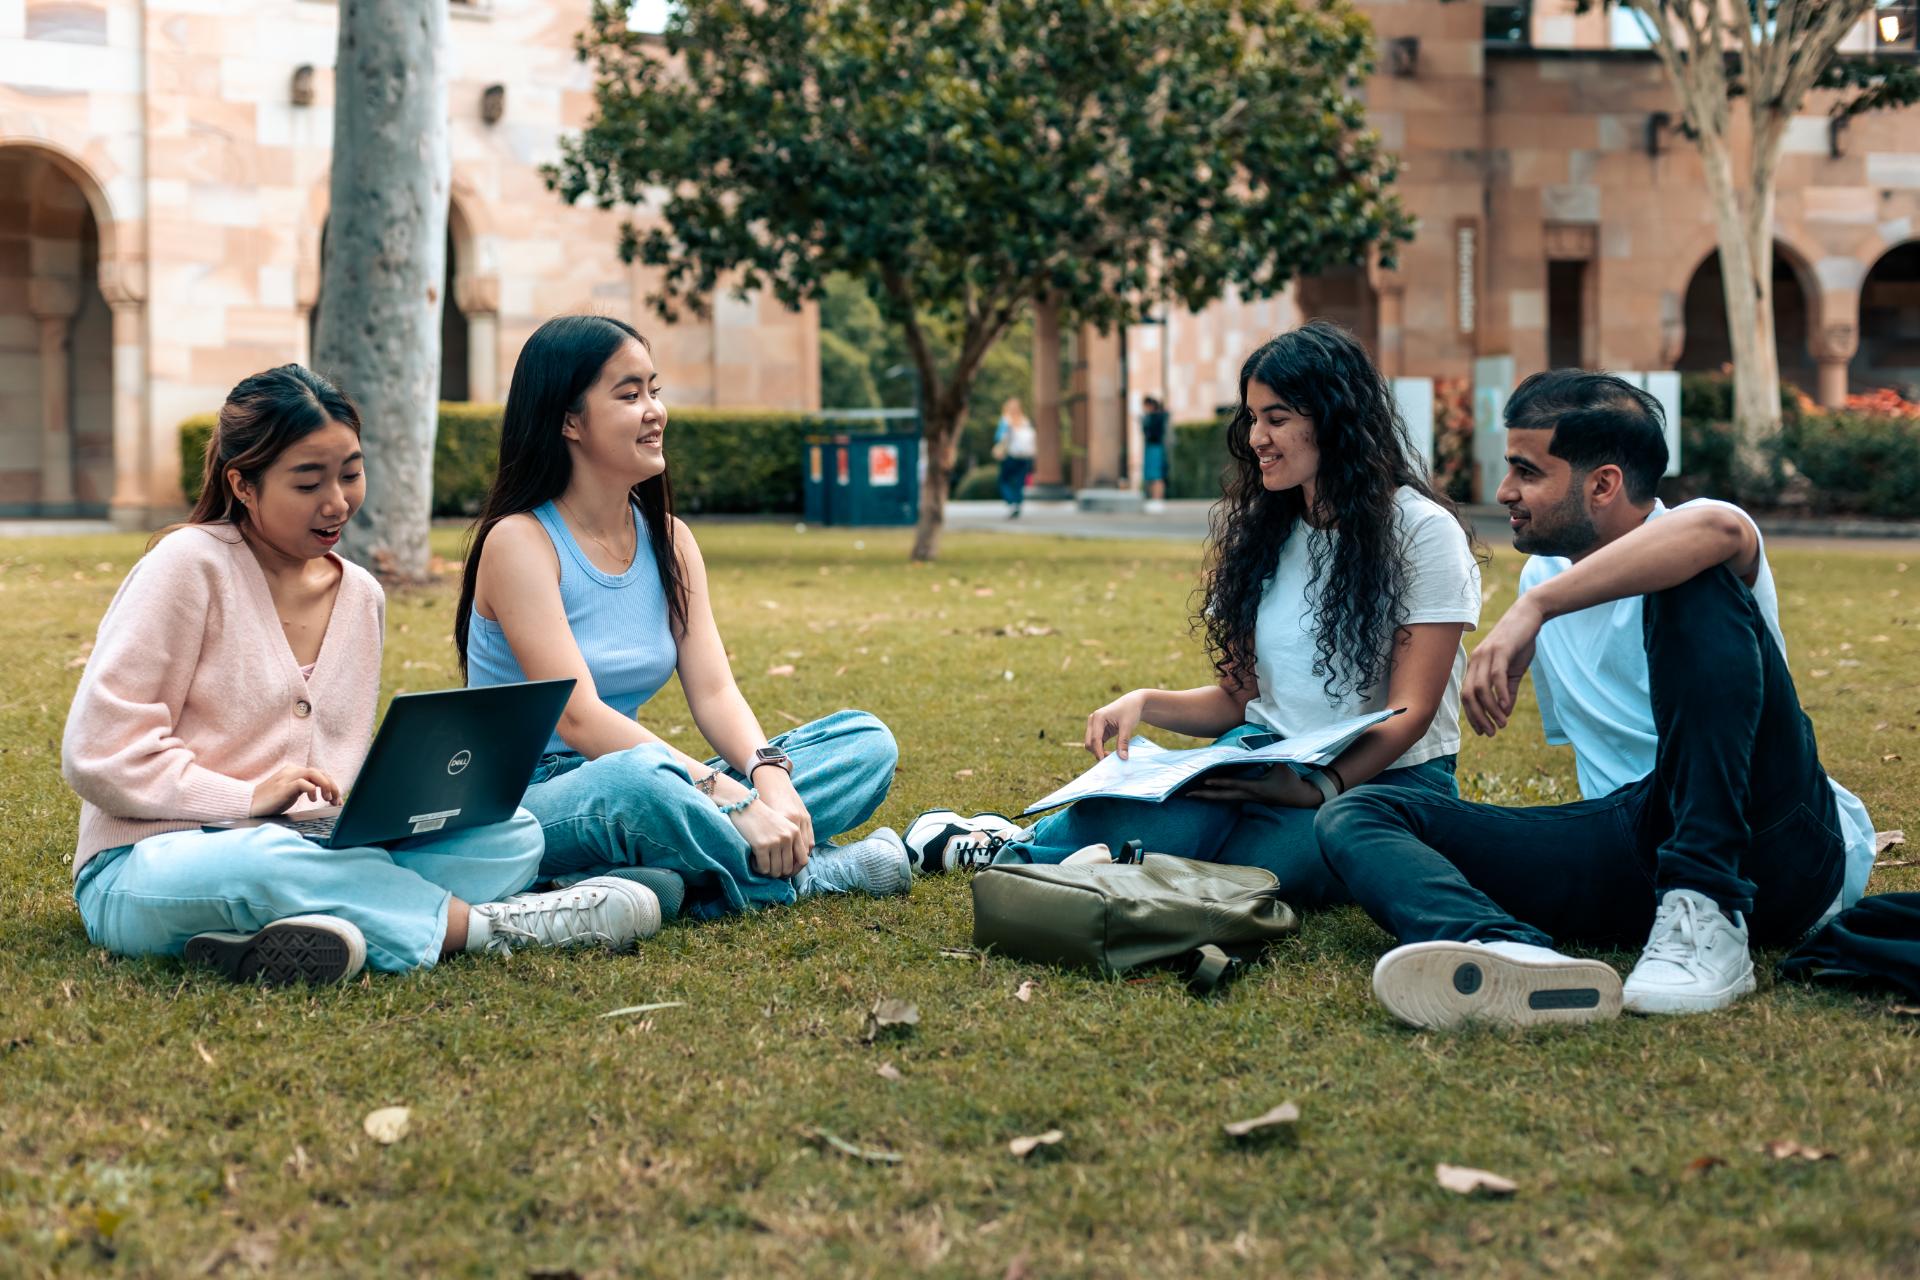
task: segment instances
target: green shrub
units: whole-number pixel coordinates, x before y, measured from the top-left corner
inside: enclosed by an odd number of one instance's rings
[[[998,479],[999,467],[997,462],[975,466],[967,470],[958,483],[953,496],[958,500],[980,500],[995,499],[999,497]]]
[[[200,414],[186,419],[179,425],[180,472],[186,504],[190,507],[198,502],[204,476],[206,450],[217,422],[215,414]]]
[[[1225,418],[1179,422],[1174,424],[1169,446],[1168,496],[1172,498],[1213,499],[1220,497],[1223,490],[1222,475],[1230,460],[1226,445]]]
[[[1891,518],[1920,518],[1920,418],[1844,411],[1805,413],[1788,422],[1782,434],[1783,452],[1811,485],[1808,497],[1815,512]]]
[[[830,429],[806,414],[681,408],[671,414],[668,450],[677,505],[686,513],[798,512],[801,508],[803,443],[806,436]],[[495,471],[502,409],[498,404],[442,403],[434,450],[433,515],[470,516],[478,511]],[[198,415],[180,424],[183,489],[190,504],[198,500],[205,448],[216,422],[212,415]]]

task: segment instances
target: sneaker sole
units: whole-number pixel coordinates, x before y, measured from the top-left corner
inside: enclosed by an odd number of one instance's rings
[[[184,956],[189,963],[211,967],[233,982],[261,981],[275,986],[296,983],[328,984],[342,982],[358,971],[364,961],[354,955],[352,945],[337,931],[317,926],[277,922],[254,934],[211,933],[194,936],[186,945]]]
[[[1680,1015],[1710,1013],[1726,1008],[1758,988],[1753,969],[1751,963],[1739,979],[1717,992],[1680,994],[1668,991],[1634,991],[1630,985],[1623,987],[1622,1003],[1626,1011],[1643,1015]]]
[[[1464,942],[1432,942],[1404,946],[1386,954],[1374,969],[1373,988],[1382,1006],[1405,1023],[1427,1029],[1446,1029],[1472,1022],[1514,1027],[1581,1024],[1616,1019],[1622,1008],[1622,982],[1612,967],[1597,961],[1571,959],[1551,964],[1522,962]]]

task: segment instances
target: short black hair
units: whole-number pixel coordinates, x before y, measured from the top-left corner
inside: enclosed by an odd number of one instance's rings
[[[1549,453],[1566,461],[1581,474],[1607,463],[1620,466],[1631,502],[1651,502],[1669,461],[1664,410],[1653,396],[1616,375],[1576,369],[1562,369],[1533,374],[1518,386],[1504,406],[1507,430],[1552,430]]]

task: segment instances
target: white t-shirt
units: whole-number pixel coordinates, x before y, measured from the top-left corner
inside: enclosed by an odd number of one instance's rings
[[[1578,780],[1583,798],[1598,798],[1646,776],[1654,768],[1657,743],[1642,625],[1642,596],[1632,596],[1555,618],[1544,625],[1536,642],[1533,680],[1547,742],[1574,748]],[[1842,894],[1843,908],[1863,895],[1874,858],[1874,830],[1869,816],[1859,799],[1831,779],[1846,845],[1846,871]],[[1784,658],[1787,651],[1780,625],[1777,591],[1762,544],[1753,594],[1767,628]],[[1572,567],[1568,558],[1534,556],[1524,566],[1519,585],[1522,594]],[[1751,518],[1737,506],[1711,499],[1697,499],[1672,509],[1678,511],[1709,504],[1734,510],[1751,523]],[[1665,515],[1669,509],[1657,500],[1648,520]]]
[[[1247,719],[1288,737],[1388,707],[1388,680],[1384,676],[1364,695],[1342,688],[1340,698],[1327,697],[1324,676],[1314,675],[1320,582],[1309,592],[1313,546],[1338,537],[1338,531],[1317,530],[1302,524],[1286,539],[1275,571],[1264,591],[1257,616],[1255,639],[1257,695],[1246,707]],[[1387,653],[1398,625],[1453,623],[1476,628],[1482,603],[1479,568],[1464,532],[1454,516],[1413,489],[1402,486],[1395,495],[1395,521],[1406,569],[1402,602],[1406,615],[1380,637],[1381,652]],[[1463,643],[1455,658],[1444,696],[1427,732],[1389,768],[1403,768],[1459,752],[1460,688],[1467,659]]]
[[[1006,445],[1006,456],[1011,459],[1033,459],[1037,453],[1037,430],[1029,419],[1014,425],[1003,417],[1000,421],[996,439]]]

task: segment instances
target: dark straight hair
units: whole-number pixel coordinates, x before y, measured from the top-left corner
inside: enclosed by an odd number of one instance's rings
[[[290,446],[329,424],[338,423],[361,435],[361,420],[356,406],[325,377],[299,364],[288,364],[251,375],[234,387],[221,407],[204,454],[200,496],[184,524],[230,523],[244,528],[249,516],[227,476],[234,469],[251,485],[258,486],[263,475]],[[156,534],[153,542],[182,526],[174,524]]]
[[[528,338],[516,361],[503,418],[496,474],[469,539],[454,626],[454,640],[464,672],[467,660],[470,618],[484,542],[496,524],[509,516],[529,512],[560,495],[570,483],[572,460],[561,432],[567,415],[583,411],[586,395],[609,360],[631,339],[651,350],[644,336],[625,322],[603,315],[566,315],[547,320]],[[631,487],[630,500],[640,512],[652,546],[676,641],[685,632],[688,593],[673,542],[673,501],[665,472]]]
[[[1504,409],[1507,430],[1550,429],[1548,453],[1568,462],[1578,477],[1604,465],[1619,465],[1625,478],[1629,501],[1641,504],[1653,502],[1669,461],[1664,410],[1656,398],[1616,375],[1577,369],[1560,369],[1533,374],[1516,387]]]

